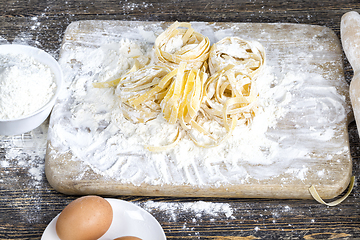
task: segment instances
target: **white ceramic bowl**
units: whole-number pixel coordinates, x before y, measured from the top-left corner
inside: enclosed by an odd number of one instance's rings
[[[50,67],[54,75],[56,83],[56,90],[54,95],[47,104],[35,112],[30,115],[25,116],[20,118],[12,119],[0,119],[0,135],[16,135],[25,133],[30,131],[34,129],[40,125],[46,120],[50,113],[60,92],[63,80],[63,74],[59,64],[53,57],[44,51],[40,49],[33,47],[24,45],[12,44],[7,44],[5,45],[0,45],[0,54],[6,54],[10,53],[15,54],[25,54],[34,58],[41,63]]]

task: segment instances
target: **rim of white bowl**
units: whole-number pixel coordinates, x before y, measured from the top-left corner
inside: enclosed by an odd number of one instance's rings
[[[34,116],[43,111],[50,105],[54,104],[53,101],[56,101],[61,90],[63,83],[63,73],[61,68],[58,62],[50,54],[43,50],[29,45],[17,44],[4,44],[0,46],[0,54],[5,53],[13,53],[18,54],[23,53],[27,55],[32,56],[38,61],[48,66],[51,70],[53,74],[56,85],[56,91],[52,97],[47,103],[37,110],[31,113],[17,118],[5,119],[0,118],[0,122],[9,122],[26,119],[32,116]],[[37,55],[41,55],[46,56],[46,61],[43,61],[31,55],[35,53]],[[59,73],[59,81],[56,72],[58,71]],[[2,50],[6,49],[6,51]]]

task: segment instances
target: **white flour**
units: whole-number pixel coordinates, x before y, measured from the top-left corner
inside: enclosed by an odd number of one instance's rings
[[[13,119],[22,117],[30,114],[38,110],[46,104],[51,99],[55,92],[56,86],[53,75],[49,67],[39,62],[32,57],[18,54],[10,54],[6,55],[0,55],[0,119]]]

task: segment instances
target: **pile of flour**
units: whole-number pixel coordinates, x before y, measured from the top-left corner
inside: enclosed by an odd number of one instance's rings
[[[56,87],[55,79],[51,70],[49,67],[41,63],[32,57],[24,54],[7,54],[5,55],[0,55],[0,119],[14,119],[26,116],[38,110],[48,103],[55,93]]]

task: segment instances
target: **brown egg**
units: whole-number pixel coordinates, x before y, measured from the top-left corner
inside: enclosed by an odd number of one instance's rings
[[[138,237],[130,236],[129,236],[123,236],[125,237],[120,237],[113,240],[143,240],[139,238]]]
[[[63,209],[63,210],[60,214],[56,223],[56,230],[58,237],[62,240],[95,240],[99,238],[104,235],[109,228],[112,222],[113,216],[113,211],[111,206],[109,202],[103,198],[98,196],[85,196],[77,199],[73,201]]]

